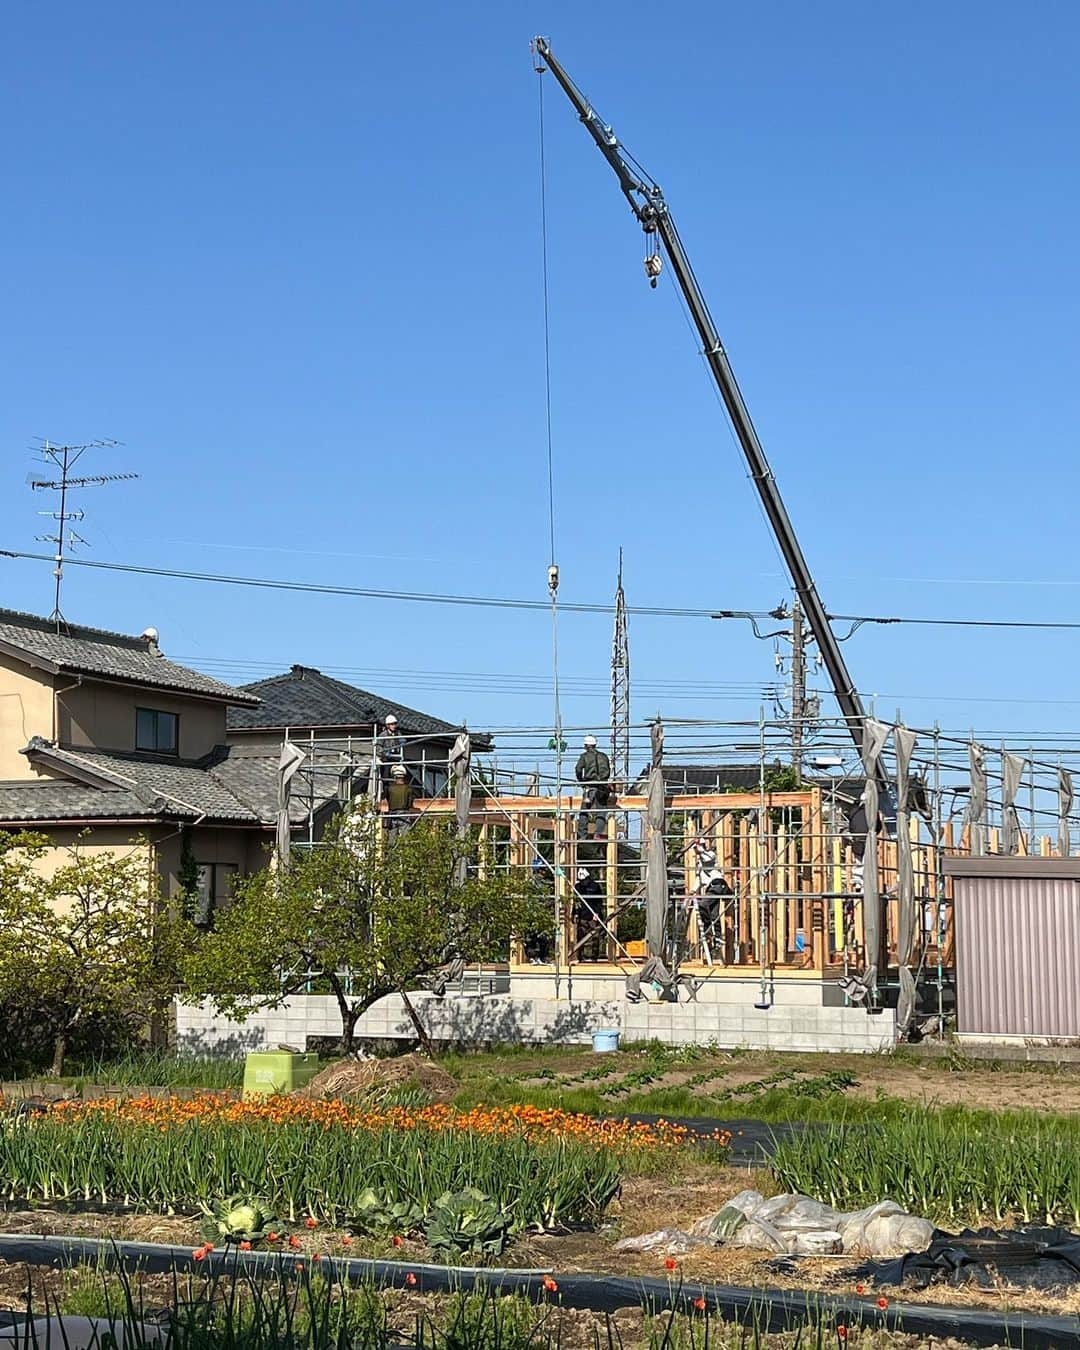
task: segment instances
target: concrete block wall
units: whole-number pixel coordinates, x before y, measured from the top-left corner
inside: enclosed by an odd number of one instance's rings
[[[767,980],[767,1001],[774,1006],[805,1008],[843,1002],[835,983],[815,978],[776,976]],[[622,1002],[625,998],[626,976],[617,974],[591,974],[579,967],[561,974],[558,987],[561,998],[579,1001],[594,999]],[[744,977],[724,977],[702,980],[695,994],[695,1003],[741,1008],[759,1001],[761,992],[761,977],[748,972]],[[556,984],[550,971],[521,969],[510,973],[510,994],[520,997],[556,998]]]
[[[466,1045],[505,1044],[590,1044],[594,1031],[619,1029],[624,1041],[657,1040],[674,1045],[695,1044],[797,1051],[872,1053],[892,1049],[896,1040],[895,1013],[890,1009],[872,1017],[859,1008],[812,1006],[755,1008],[751,1002],[741,1005],[698,1003],[629,1003],[624,1000],[577,1000],[476,995],[449,996],[442,1000],[421,992],[410,997],[432,1039]],[[291,996],[280,1008],[253,1013],[243,1024],[216,1017],[208,1005],[178,1005],[176,1023],[180,1048],[192,1053],[235,1055],[285,1044],[304,1050],[309,1037],[334,1037],[341,1033],[336,1003],[330,996]],[[399,995],[384,998],[366,1012],[356,1028],[358,1038],[411,1040],[415,1033]]]

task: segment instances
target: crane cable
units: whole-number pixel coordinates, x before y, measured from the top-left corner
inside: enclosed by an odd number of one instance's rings
[[[563,739],[559,671],[558,611],[559,568],[556,559],[555,499],[551,378],[549,276],[546,192],[546,161],[543,75],[546,68],[534,42],[532,48],[538,84],[539,195],[544,348],[544,376],[548,489],[549,547],[548,587],[551,605],[554,733],[552,739],[555,761],[556,823],[555,849],[553,855],[555,882],[554,984],[556,1000],[560,997],[561,970],[560,966],[563,920],[561,901],[563,889],[559,879],[566,874],[566,859],[560,856],[560,832],[558,826],[562,803],[562,765]]]

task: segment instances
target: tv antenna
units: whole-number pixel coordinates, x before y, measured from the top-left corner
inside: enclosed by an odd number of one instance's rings
[[[103,486],[114,482],[138,479],[140,474],[133,472],[81,475],[73,475],[72,470],[85,452],[92,449],[116,447],[120,442],[110,439],[101,439],[79,445],[55,445],[46,439],[42,444],[38,458],[44,469],[31,471],[27,478],[28,485],[35,491],[51,491],[59,494],[59,510],[38,512],[55,522],[55,533],[36,536],[38,541],[51,543],[55,546],[54,565],[55,591],[54,608],[50,618],[59,632],[64,621],[61,609],[61,592],[65,559],[77,546],[85,546],[87,541],[69,527],[71,522],[82,522],[85,514],[82,509],[69,509],[68,498],[71,491],[92,486]]]

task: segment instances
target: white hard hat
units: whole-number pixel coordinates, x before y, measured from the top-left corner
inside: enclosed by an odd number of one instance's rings
[[[406,770],[404,766],[400,765],[396,765],[392,770],[392,775],[396,777],[398,776],[403,777],[406,775]]]
[[[395,715],[391,713],[385,719],[386,724],[389,725],[393,724],[396,725],[397,719]]]
[[[589,879],[589,871],[583,867],[578,869],[577,874],[577,880],[581,881]]]
[[[587,747],[595,747],[597,743],[596,737],[592,735],[586,735],[583,744]]]

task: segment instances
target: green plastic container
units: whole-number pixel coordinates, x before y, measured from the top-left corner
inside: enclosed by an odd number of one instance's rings
[[[243,1097],[269,1095],[289,1092],[305,1086],[318,1072],[318,1056],[314,1053],[294,1053],[282,1050],[249,1053],[246,1058],[243,1085]]]

